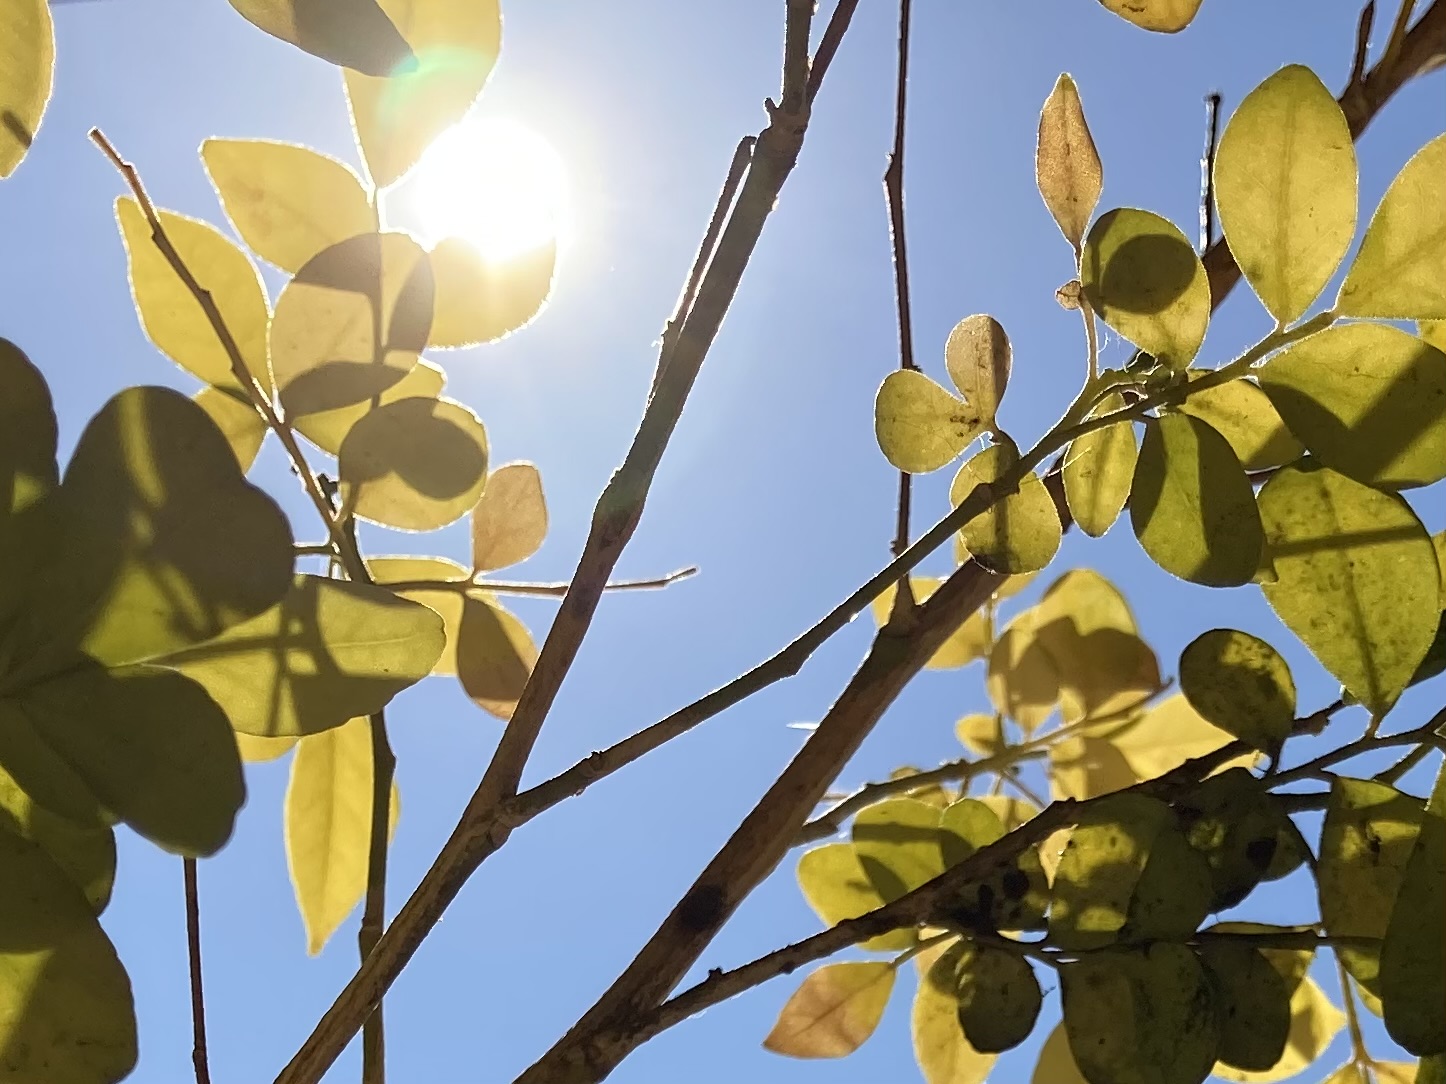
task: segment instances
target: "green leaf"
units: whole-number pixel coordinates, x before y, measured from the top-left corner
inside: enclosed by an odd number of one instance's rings
[[[1007,386],[1012,364],[1011,346],[1003,327],[989,315],[973,315],[963,319],[951,331],[945,346],[946,369],[965,402],[977,415],[982,425],[993,427],[997,410]]]
[[[962,745],[971,752],[981,757],[995,756],[1006,748],[1005,738],[999,733],[1000,728],[994,715],[982,713],[973,713],[960,718],[955,724],[955,734]]]
[[[471,514],[472,567],[474,572],[492,571],[525,561],[539,549],[547,533],[548,517],[539,470],[531,463],[511,463],[488,473],[482,495]]]
[[[1205,857],[1213,884],[1211,911],[1223,910],[1239,904],[1270,871],[1283,838],[1293,836],[1294,829],[1277,798],[1265,790],[1263,782],[1242,767],[1234,767],[1203,781],[1175,805],[1187,842]]]
[[[78,824],[56,814],[36,802],[0,767],[0,833],[7,832],[37,845],[73,883],[81,889],[96,914],[103,912],[110,899],[115,874],[116,854],[114,832],[109,828],[93,828]]]
[[[891,372],[880,387],[875,404],[875,435],[881,450],[892,465],[908,473],[926,473],[940,468],[956,458],[983,430],[987,421],[977,408],[960,400],[924,374],[915,370],[902,369]]]
[[[1215,990],[1195,955],[1185,946],[1162,943],[1139,949],[1111,949],[1087,954],[1060,969],[1064,1022],[1072,1053],[1089,1084],[1199,1084],[1210,1073],[1221,1041]]]
[[[1001,929],[1032,929],[1041,925],[1049,900],[1049,889],[1036,848],[1027,847],[1012,862],[978,882],[969,884],[948,905],[938,917],[940,923],[971,931],[993,932]],[[1008,830],[997,811],[980,799],[964,798],[949,805],[939,813],[938,831],[939,851],[943,868],[950,868],[966,860],[981,848],[1002,838]]]
[[[1446,352],[1446,320],[1436,320],[1434,321],[1418,321],[1417,326],[1417,335],[1440,351]]]
[[[1003,948],[957,941],[930,966],[924,981],[956,999],[958,1021],[970,1046],[982,1054],[996,1053],[1013,1048],[1029,1037],[1042,1004],[1042,993],[1033,969],[1021,954]]]
[[[1387,1029],[1393,1039],[1411,1053],[1422,1057],[1446,1053],[1446,924],[1441,921],[1446,912],[1446,767],[1440,773],[1402,877],[1380,952],[1379,990]]]
[[[1259,372],[1260,383],[1291,429],[1320,462],[1366,484],[1390,490],[1427,485],[1446,477],[1446,355],[1418,338],[1387,325],[1354,323],[1336,326],[1306,338],[1274,357]]]
[[[957,995],[930,982],[927,977],[935,962],[948,948],[945,944],[921,952],[915,959],[921,975],[911,1012],[911,1034],[916,1061],[927,1084],[983,1084],[997,1060],[997,1055],[983,1053],[972,1048],[959,1022]]]
[[[1314,1063],[1328,1048],[1345,1023],[1345,1016],[1330,1001],[1313,980],[1305,978],[1296,989],[1291,1000],[1291,1022],[1284,1053],[1271,1068],[1261,1071],[1249,1071],[1222,1064],[1215,1065],[1213,1072],[1217,1077],[1245,1084],[1266,1084],[1295,1076]]]
[[[384,76],[416,59],[391,21],[374,0],[230,0],[233,7],[250,22],[267,33],[328,62],[377,76]]]
[[[896,970],[889,962],[844,962],[823,965],[808,975],[785,1005],[763,1045],[772,1052],[802,1058],[829,1058],[846,1056],[862,1045],[876,1029],[893,988]]]
[[[0,127],[0,179],[10,176],[25,156],[35,137],[51,94],[54,62],[54,32],[47,0],[17,0],[0,9],[0,41],[6,42],[4,61],[0,66],[0,115],[5,118]]]
[[[1400,498],[1380,492],[1308,461],[1277,472],[1259,492],[1259,506],[1277,579],[1261,587],[1273,610],[1347,690],[1378,715],[1388,710],[1410,679],[1434,639],[1440,611],[1438,573],[1431,540],[1411,509]]]
[[[1246,95],[1221,136],[1214,166],[1214,189],[1222,231],[1245,277],[1272,316],[1282,325],[1292,323],[1304,314],[1337,269],[1355,234],[1358,171],[1352,137],[1345,116],[1329,90],[1308,67],[1288,64]]]
[[[1068,74],[1061,74],[1044,104],[1039,120],[1036,155],[1036,183],[1045,203],[1064,236],[1078,252],[1090,218],[1098,202],[1102,186],[1102,165],[1086,120],[1076,85]]]
[[[351,718],[379,711],[393,696],[431,672],[446,643],[442,617],[425,606],[399,597],[382,587],[299,574],[288,594],[275,606],[209,641],[156,660],[198,682],[225,711],[236,731],[266,737],[307,735],[329,730]]]
[[[416,397],[396,401],[368,412],[349,431],[337,455],[344,502],[360,517],[388,526],[408,530],[435,530],[459,519],[477,503],[487,479],[488,447],[485,429],[475,413],[453,400]]]
[[[1249,582],[1259,567],[1263,542],[1261,524],[1252,488],[1232,448],[1221,435],[1200,420],[1184,414],[1169,414],[1146,421],[1144,441],[1134,475],[1130,505],[1132,525],[1143,549],[1162,569],[1191,582],[1217,587],[1237,586]]]
[[[1183,29],[1193,20],[1203,0],[1100,0],[1101,4],[1115,14],[1141,28],[1158,32],[1173,33]]]
[[[273,605],[285,592],[292,576],[292,536],[285,516],[271,499],[244,480],[231,449],[204,411],[182,394],[164,388],[137,387],[114,396],[84,430],[53,501],[59,536],[43,569],[30,579],[27,606],[12,632],[10,672],[0,684],[15,688],[72,664],[77,649],[108,665],[139,661],[208,639]]]
[[[336,455],[351,428],[370,411],[404,399],[419,398],[439,399],[445,383],[445,376],[441,369],[425,360],[420,360],[406,375],[375,397],[352,405],[291,419],[295,429],[320,449],[332,455]]]
[[[71,816],[79,784],[100,806],[161,847],[189,856],[212,854],[226,843],[245,794],[240,762],[226,717],[201,687],[184,676],[158,667],[142,665],[108,669],[79,655],[65,671],[0,697],[0,729],[8,732],[0,743],[0,762],[25,792],[62,815]],[[49,751],[48,761],[13,758],[18,731],[29,736],[30,748]],[[57,791],[66,799],[64,805],[50,801]]]
[[[201,389],[192,399],[207,415],[220,431],[231,449],[243,474],[251,468],[268,432],[267,424],[255,407],[232,389],[211,386]]]
[[[52,1084],[106,1084],[128,1076],[137,1059],[135,1014],[129,978],[83,894],[38,846],[0,829],[0,881],[7,889],[0,893],[0,1043],[6,1080]]]
[[[285,798],[285,841],[288,866],[307,937],[309,954],[316,955],[361,900],[367,883],[374,781],[373,750],[369,719],[362,717],[298,741]],[[399,793],[393,780],[389,813],[389,842],[399,814]]]
[[[321,251],[357,235],[376,231],[378,218],[356,173],[345,163],[305,146],[273,141],[210,138],[204,141],[199,152],[209,177],[236,232],[257,255],[285,271],[295,273]],[[374,8],[374,0],[346,0]]]
[[[1031,1084],[1088,1084],[1078,1067],[1069,1046],[1068,1034],[1062,1021],[1050,1033],[1042,1045],[1035,1070],[1031,1078]]]
[[[128,259],[129,278],[135,307],[147,336],[169,359],[210,385],[235,388],[249,394],[235,374],[230,357],[209,317],[152,238],[151,229],[138,203],[128,196],[116,200],[115,211]],[[198,284],[210,295],[249,373],[266,391],[272,387],[266,342],[270,308],[257,269],[243,250],[209,224],[161,209],[157,214],[168,239]]]
[[[1204,944],[1199,951],[1202,964],[1214,986],[1221,1031],[1218,1061],[1234,1068],[1258,1071],[1270,1069],[1284,1054],[1291,1023],[1291,992],[1282,976],[1260,952],[1247,944],[1215,941]]]
[[[1184,649],[1179,660],[1179,686],[1193,708],[1210,723],[1272,755],[1277,754],[1293,724],[1296,706],[1295,684],[1286,661],[1266,641],[1237,630],[1217,629],[1201,634]]]
[[[1293,996],[1306,976],[1315,956],[1314,948],[1297,949],[1259,948],[1255,949],[1276,971],[1284,982],[1287,994]],[[1314,925],[1284,926],[1242,921],[1228,921],[1214,924],[1200,932],[1204,934],[1220,933],[1273,935],[1313,933],[1317,931]]]
[[[1067,504],[1071,514],[1084,532],[1095,539],[1105,534],[1117,519],[1128,499],[1137,458],[1137,446],[1133,421],[1122,421],[1086,434],[1074,440],[1068,448],[1062,473]],[[1121,393],[1111,392],[1092,413],[1097,416],[1117,411],[1125,405]]]
[[[1303,454],[1304,447],[1285,426],[1268,396],[1254,383],[1243,378],[1197,391],[1193,390],[1177,409],[1199,419],[1224,436],[1246,471],[1260,471],[1292,462]],[[1205,370],[1190,370],[1188,376],[1193,381],[1205,375]]]
[[[463,609],[456,644],[457,672],[465,693],[482,709],[505,721],[510,719],[538,657],[538,651],[526,626],[485,591],[470,591]]]
[[[851,843],[836,842],[809,849],[800,857],[796,872],[798,883],[806,900],[825,925],[829,927],[879,908],[885,902],[865,872],[858,853]],[[860,947],[874,951],[904,951],[915,945],[916,937],[914,929],[899,929],[863,942]]]
[[[1378,782],[1337,777],[1333,784],[1322,831],[1317,876],[1321,914],[1326,931],[1334,937],[1384,938],[1425,813],[1421,801]],[[1360,985],[1379,996],[1379,951],[1372,947],[1338,946],[1335,952]]]
[[[553,242],[501,259],[492,258],[465,239],[452,237],[441,240],[430,252],[436,290],[435,311],[427,346],[436,349],[466,347],[499,340],[525,327],[541,313],[552,291],[556,273],[556,247]]]
[[[430,143],[447,128],[461,120],[480,93],[496,61],[500,47],[501,17],[497,0],[380,0],[380,6],[412,49],[416,61],[387,79],[346,71],[345,86],[357,141],[376,187],[387,188],[410,170]]]
[[[1414,1084],[1446,1084],[1446,1055],[1437,1055],[1421,1059],[1417,1068],[1414,1078]]]
[[[1099,217],[1088,236],[1081,259],[1081,280],[1085,295],[1108,326],[1176,372],[1185,370],[1200,348],[1210,317],[1210,289],[1202,264],[1182,232],[1166,219],[1147,211],[1126,208],[1110,211]]]
[[[269,336],[271,362],[282,405],[291,420],[374,400],[404,378],[414,367],[429,335],[433,304],[433,279],[427,254],[409,235],[397,232],[359,234],[325,249],[310,259],[280,293]]]
[[[1052,497],[1037,474],[1029,472],[1020,482],[1016,491],[1003,494],[997,493],[994,505],[968,522],[959,533],[973,558],[990,571],[1012,574],[1032,572],[1046,567],[1058,550],[1062,537],[1062,527]],[[963,502],[977,485],[994,483],[1017,464],[1019,454],[1011,441],[987,447],[964,463],[951,485],[950,500],[955,506]]]
[[[1446,319],[1446,228],[1446,134],[1432,139],[1408,161],[1391,184],[1373,216],[1333,308],[1342,316],[1432,320]]]
[[[49,391],[43,376],[18,347],[0,337],[0,567],[7,572],[0,580],[0,646],[14,611],[28,587],[30,574],[45,558],[54,542],[50,531],[51,521],[44,499],[54,491],[59,481],[56,453],[58,427]]]
[[[866,807],[857,814],[852,824],[852,842],[866,876],[884,901],[889,902],[922,885],[943,872],[938,809],[924,802],[907,798],[885,800]]]

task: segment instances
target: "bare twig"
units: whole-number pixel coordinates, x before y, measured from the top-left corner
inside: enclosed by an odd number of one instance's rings
[[[183,858],[183,870],[193,1036],[192,1063],[197,1084],[210,1084],[206,1031],[201,951],[197,864],[194,858]]]
[[[391,794],[395,773],[396,759],[388,739],[384,711],[379,711],[369,717],[372,752],[373,780],[369,837],[368,866],[363,912],[358,934],[359,960],[363,965],[373,952],[385,929],[386,886],[390,829]],[[362,1045],[363,1063],[362,1084],[385,1084],[385,1047],[383,1006],[380,1000],[363,1024]]]
[[[1351,70],[1348,79],[1348,86],[1355,86],[1363,84],[1368,60],[1370,35],[1374,24],[1375,8],[1375,0],[1367,0],[1360,13],[1355,40]]]
[[[1435,730],[1446,722],[1446,708],[1442,710],[1428,722],[1411,730],[1390,735],[1369,735],[1330,751],[1294,768],[1273,775],[1269,781],[1270,786],[1275,787],[1312,778],[1319,778],[1325,770],[1338,763],[1377,750],[1405,745],[1425,745],[1429,747],[1440,747],[1441,741]]]
[[[458,579],[454,580],[413,580],[389,582],[380,585],[394,591],[444,591],[462,593],[479,590],[502,595],[553,597],[564,597],[571,586],[569,582],[535,582],[495,581],[483,579]],[[697,574],[699,570],[696,566],[688,566],[658,577],[628,580],[609,581],[601,588],[606,592],[661,589]]]
[[[1213,170],[1218,145],[1219,125],[1219,108],[1223,97],[1217,92],[1212,92],[1206,98],[1206,140],[1201,162],[1201,188],[1199,253],[1203,255],[1214,241],[1214,193]]]

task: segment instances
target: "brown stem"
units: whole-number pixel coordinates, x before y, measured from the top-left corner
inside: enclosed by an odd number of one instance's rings
[[[905,370],[917,370],[914,353],[904,205],[904,173],[907,94],[912,6],[911,0],[900,0],[899,8],[894,103],[893,140],[883,181],[889,226],[899,349],[899,366]],[[899,477],[895,534],[891,552],[897,558],[909,547],[911,511],[911,474],[900,470]],[[914,607],[914,600],[906,580],[901,580],[894,604],[895,614],[902,617]]]
[[[192,1063],[197,1084],[210,1084],[206,1031],[201,951],[197,864],[194,858],[184,858],[183,870],[193,1037]]]
[[[373,780],[369,840],[368,869],[363,912],[358,935],[359,961],[364,966],[385,931],[386,885],[390,828],[391,796],[396,760],[388,738],[384,711],[379,711],[369,717],[372,748]],[[364,1021],[362,1033],[362,1084],[385,1084],[385,1047],[383,1005],[380,999],[374,1010]]]

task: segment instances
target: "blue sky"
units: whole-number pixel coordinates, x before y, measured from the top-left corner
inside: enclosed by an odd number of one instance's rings
[[[894,5],[865,2],[818,101],[808,142],[687,409],[619,576],[650,576],[695,563],[704,573],[665,592],[609,596],[541,738],[527,779],[536,781],[688,702],[779,648],[886,561],[897,483],[872,440],[873,391],[897,361],[881,175],[890,138]],[[552,305],[527,332],[495,346],[441,356],[453,394],[487,422],[495,462],[529,458],[542,469],[553,534],[521,573],[544,580],[569,576],[597,493],[625,450],[650,381],[655,348],[738,136],[758,130],[763,96],[776,92],[782,5],[775,0],[701,3],[510,0],[501,63],[478,109],[523,120],[552,140],[569,167],[574,219]],[[1103,206],[1143,206],[1169,216],[1194,236],[1204,94],[1219,89],[1228,109],[1283,63],[1307,63],[1335,90],[1348,72],[1357,5],[1339,0],[1289,4],[1212,0],[1185,34],[1146,36],[1087,0],[975,5],[923,0],[917,5],[907,195],[919,364],[939,377],[946,332],[967,313],[990,312],[1011,334],[1016,367],[1000,420],[1023,445],[1053,422],[1082,376],[1078,318],[1054,304],[1053,290],[1072,275],[1070,254],[1033,187],[1037,111],[1061,70],[1075,75],[1106,167]],[[870,630],[862,620],[824,647],[802,672],[522,829],[465,891],[396,986],[387,1006],[390,1064],[396,1081],[506,1081],[537,1057],[618,973],[805,737],[785,724],[819,718],[865,650]],[[96,124],[141,168],[157,204],[221,222],[195,149],[207,135],[297,140],[356,162],[337,71],[249,29],[222,0],[116,0],[59,8],[56,94],[30,159],[0,190],[0,331],[26,349],[50,380],[62,424],[62,458],[104,399],[129,383],[195,387],[145,340],[133,313],[111,207],[121,182],[84,136]],[[220,1084],[265,1081],[288,1059],[355,966],[354,919],[318,959],[308,959],[281,848],[282,762],[252,769],[248,803],[229,849],[201,867],[213,1077]],[[865,1082],[914,1079],[903,995],[871,1041],[845,1062],[793,1063],[758,1046],[794,984],[786,978],[710,1011],[639,1050],[613,1080]],[[403,808],[392,856],[394,906],[418,879],[476,784],[499,730],[450,683],[436,679],[402,695],[391,714]],[[133,977],[141,1026],[140,1082],[185,1081],[190,1071],[180,862],[123,835],[116,897],[104,920]],[[1270,638],[1290,659],[1306,711],[1334,700],[1335,685],[1278,623],[1254,588],[1217,592],[1180,583],[1152,566],[1120,527],[1098,542],[1072,533],[1051,572],[1092,565],[1120,583],[1168,673],[1181,647],[1205,628],[1232,625]],[[840,781],[850,788],[903,763],[928,765],[958,756],[953,720],[985,706],[979,669],[923,675],[897,703]],[[1443,128],[1443,72],[1404,91],[1359,143],[1363,220],[1408,155]],[[736,964],[818,928],[795,888],[790,860],[751,899],[706,954],[699,968]],[[1225,361],[1270,328],[1263,311],[1242,287],[1212,326],[1201,360]],[[308,539],[319,534],[273,445],[256,470]],[[428,537],[363,534],[368,551],[466,555],[463,529]],[[949,469],[916,485],[916,534],[945,511]],[[1315,914],[1298,878],[1269,896],[1271,918]],[[1428,688],[1403,699],[1396,725],[1415,725],[1436,705]],[[1037,1039],[1002,1063],[996,1079],[1026,1080]],[[514,608],[541,634],[553,604],[520,599]],[[1437,487],[1415,503],[1433,531],[1446,524]],[[1318,1080],[1345,1055],[1344,1036],[1310,1077]],[[356,1079],[355,1048],[328,1079]],[[945,573],[951,557],[940,551],[923,571]],[[1372,1048],[1390,1049],[1373,1020]]]

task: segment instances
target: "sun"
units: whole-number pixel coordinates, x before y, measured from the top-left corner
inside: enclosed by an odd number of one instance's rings
[[[546,139],[522,123],[506,118],[467,119],[446,130],[431,143],[416,167],[410,201],[431,241],[454,235],[472,243],[491,260],[505,261],[557,241],[566,220],[567,200],[566,172],[561,158]]]

